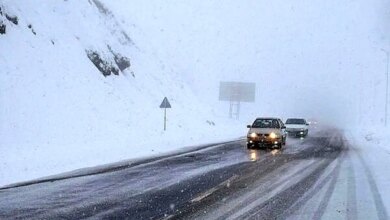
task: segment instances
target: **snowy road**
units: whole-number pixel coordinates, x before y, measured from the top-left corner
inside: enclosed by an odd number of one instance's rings
[[[217,145],[196,151],[158,159],[117,171],[26,186],[0,190],[0,219],[57,219],[102,218],[137,219],[268,219],[273,218],[306,219],[332,218],[339,219],[387,219],[388,215],[375,183],[370,175],[370,171],[359,156],[354,155],[354,151],[340,132],[324,130],[311,135],[303,140],[290,138],[284,150],[246,150],[244,141],[239,141]],[[359,211],[364,207],[364,212]]]

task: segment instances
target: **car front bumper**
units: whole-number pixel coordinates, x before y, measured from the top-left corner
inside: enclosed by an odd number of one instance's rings
[[[255,138],[251,137],[247,137],[247,145],[277,145],[282,143],[282,138],[274,138],[274,139],[267,137],[257,137]]]
[[[308,134],[308,130],[286,130],[286,133],[290,136],[306,136]]]

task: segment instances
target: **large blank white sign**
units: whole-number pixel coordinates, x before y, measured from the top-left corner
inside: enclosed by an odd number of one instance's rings
[[[220,82],[219,95],[219,100],[222,101],[246,102],[255,102],[255,95],[256,85],[255,83],[237,82]]]

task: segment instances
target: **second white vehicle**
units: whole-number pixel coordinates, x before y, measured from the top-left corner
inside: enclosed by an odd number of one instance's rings
[[[286,132],[287,132],[289,136],[303,137],[307,137],[309,128],[308,130],[309,125],[305,119],[299,118],[291,118],[287,119],[285,124],[286,128]]]

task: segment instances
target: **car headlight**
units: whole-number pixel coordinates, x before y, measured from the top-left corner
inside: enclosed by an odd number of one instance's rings
[[[253,138],[257,137],[257,134],[255,133],[251,133],[250,132],[249,137]]]
[[[278,137],[279,136],[275,133],[274,132],[270,133],[269,137],[270,135],[270,138],[274,139]]]

